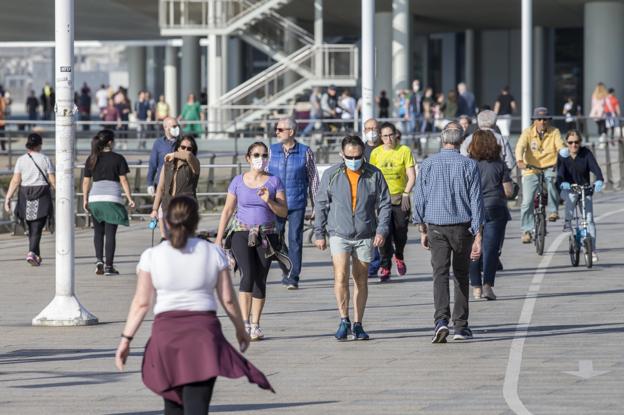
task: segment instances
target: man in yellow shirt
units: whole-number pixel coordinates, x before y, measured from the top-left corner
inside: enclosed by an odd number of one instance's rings
[[[548,204],[547,209],[549,221],[556,221],[558,217],[558,207],[559,195],[555,183],[557,158],[559,150],[565,147],[558,129],[549,125],[551,118],[546,107],[539,107],[534,110],[532,119],[534,123],[522,132],[515,149],[515,153],[518,167],[523,170],[522,175],[522,194],[521,217],[522,243],[531,243],[533,237],[532,232],[534,227],[533,208],[533,201],[538,188],[538,171],[527,168],[527,165],[543,168],[553,166],[545,172],[548,194]]]
[[[407,237],[410,214],[410,193],[415,183],[416,176],[414,159],[411,150],[408,146],[400,144],[396,128],[393,123],[386,122],[380,125],[381,138],[383,145],[377,147],[371,152],[370,163],[381,171],[387,183],[391,199],[392,209],[390,231],[383,246],[379,248],[381,261],[379,272],[380,282],[385,282],[390,279],[391,269],[391,262],[394,253],[394,261],[396,265],[398,275],[406,275],[406,266],[404,260],[404,249],[407,242]]]

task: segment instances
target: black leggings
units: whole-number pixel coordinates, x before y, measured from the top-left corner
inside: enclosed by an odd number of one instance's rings
[[[216,378],[216,376],[206,381],[187,384],[182,387],[182,396],[183,404],[181,405],[168,399],[164,399],[164,415],[204,415],[209,413],[209,406],[211,399]]]
[[[402,210],[400,205],[392,205],[390,227],[390,231],[384,243],[379,250],[381,259],[380,266],[386,268],[390,268],[392,256],[395,255],[397,259],[404,260],[404,249],[407,243],[408,226],[410,213]]]
[[[47,216],[33,221],[26,221],[27,223],[29,235],[29,251],[34,253],[35,255],[40,256],[40,243],[42,232],[45,226],[47,220]]]
[[[106,253],[106,266],[113,266],[114,257],[116,245],[116,234],[118,226],[117,224],[112,224],[104,222],[99,222],[94,219],[94,241],[96,257],[97,261],[103,262],[104,254],[104,239],[106,236],[106,243],[105,247]]]
[[[232,251],[240,271],[241,279],[239,289],[240,292],[252,293],[252,298],[264,299],[266,295],[266,282],[271,263],[271,259],[266,258],[266,249],[261,245],[254,247],[248,247],[248,241],[249,231],[240,231],[234,233],[232,237]],[[277,242],[277,235],[270,235],[271,243]]]

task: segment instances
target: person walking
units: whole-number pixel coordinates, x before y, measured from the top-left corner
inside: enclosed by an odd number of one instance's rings
[[[122,200],[121,191],[124,190],[130,209],[135,206],[127,179],[129,169],[125,158],[121,155],[112,151],[114,144],[114,132],[110,130],[101,130],[93,137],[91,154],[85,162],[84,177],[82,185],[83,197],[83,209],[91,214],[94,222],[94,242],[96,258],[96,275],[116,276],[120,273],[114,268],[114,259],[116,244],[116,234],[118,225],[129,226],[128,214]],[[106,254],[106,260],[104,263],[104,246]]]
[[[380,170],[367,162],[364,158],[364,144],[358,136],[346,136],[341,143],[341,154],[343,161],[326,170],[323,176],[317,197],[314,229],[316,246],[323,251],[327,248],[327,235],[334,269],[334,289],[340,317],[340,323],[335,336],[338,341],[346,340],[351,336],[353,340],[368,340],[369,336],[365,331],[362,324],[368,295],[368,269],[373,257],[372,252],[373,248],[382,246],[389,233],[391,214],[390,196],[386,182]],[[352,326],[349,316],[349,269],[351,269],[354,286],[353,297],[354,321]]]
[[[614,88],[609,88],[607,97],[605,99],[605,105],[604,109],[605,119],[605,125],[609,133],[610,139],[613,140],[614,138],[614,133],[615,129],[620,127],[620,116],[621,114],[619,101],[615,95],[615,91]]]
[[[284,185],[288,209],[288,216],[277,218],[277,226],[281,239],[285,240],[286,222],[288,223],[288,239],[287,248],[292,267],[289,274],[282,265],[282,284],[290,290],[298,289],[302,262],[303,232],[303,226],[308,197],[308,194],[314,207],[319,181],[314,154],[310,147],[296,140],[297,124],[293,117],[278,119],[276,130],[277,143],[271,145],[269,155],[268,172],[272,175],[278,177]]]
[[[467,86],[464,82],[460,82],[457,86],[457,115],[466,115],[470,117],[474,117],[476,113],[476,102],[474,94],[468,90]]]
[[[110,98],[108,89],[107,88],[105,84],[101,84],[100,88],[96,91],[95,98],[97,106],[98,106],[99,112],[101,114],[103,110],[107,107],[109,98]]]
[[[280,178],[265,172],[269,156],[268,147],[263,142],[254,142],[247,150],[246,159],[249,164],[249,170],[233,179],[228,188],[228,192],[218,228],[215,244],[231,250],[240,272],[239,300],[246,329],[253,340],[264,340],[264,333],[260,326],[261,315],[266,301],[266,282],[272,259],[279,259],[275,252],[280,250],[277,217],[285,218],[288,214],[287,195]],[[231,224],[227,226],[235,211],[236,215]]]
[[[82,86],[78,102],[78,107],[79,111],[80,121],[91,121],[91,106],[92,104],[91,91],[86,82]],[[90,131],[90,125],[88,124],[82,124],[82,131]]]
[[[507,198],[513,194],[513,188],[509,169],[500,157],[501,147],[492,131],[488,130],[478,130],[473,134],[473,138],[468,150],[470,158],[478,162],[478,167],[480,175],[485,217],[482,238],[482,255],[479,260],[470,262],[470,281],[473,288],[473,295],[475,299],[484,298],[490,300],[496,300],[496,296],[493,290],[496,274],[498,268],[499,254],[505,235],[506,224],[511,218],[507,204]]]
[[[409,119],[408,129],[406,133],[414,134],[419,131],[423,122],[423,114],[422,109],[423,99],[423,95],[420,89],[421,87],[420,82],[421,81],[417,79],[412,81],[412,90],[409,99],[406,103],[408,107],[406,112]]]
[[[516,163],[513,151],[508,139],[503,135],[498,133],[493,129],[498,125],[497,120],[497,116],[495,112],[491,110],[482,110],[477,116],[477,125],[479,130],[484,130],[492,132],[500,149],[500,157],[505,163],[510,172],[515,167]],[[462,143],[460,149],[460,153],[465,156],[469,156],[469,146],[471,145],[473,138],[473,134],[469,134]]]
[[[392,123],[384,122],[380,127],[381,137],[383,144],[372,151],[369,163],[380,169],[387,183],[391,199],[391,222],[388,236],[379,250],[380,254],[380,263],[379,274],[380,282],[390,281],[392,258],[396,265],[398,275],[402,276],[406,274],[406,267],[404,259],[404,250],[407,240],[410,206],[410,193],[416,180],[415,163],[411,150],[408,146],[401,144],[398,140],[396,127]]]
[[[178,121],[185,121],[184,132],[188,134],[194,134],[199,137],[203,133],[203,125],[197,121],[204,121],[204,114],[202,113],[200,103],[195,98],[195,94],[189,94],[187,100],[182,109],[178,117]]]
[[[388,99],[386,90],[382,90],[381,92],[380,90],[380,94],[377,98],[376,96],[376,101],[378,112],[379,119],[380,118],[388,118],[390,113],[389,114],[390,103],[389,99]]]
[[[314,87],[310,94],[309,101],[310,111],[310,115],[309,120],[306,126],[302,132],[302,136],[306,137],[310,135],[314,130],[318,129],[316,124],[322,119],[321,96],[321,87]]]
[[[600,167],[590,149],[581,145],[582,141],[582,134],[577,130],[571,130],[567,132],[565,139],[567,147],[560,150],[557,165],[557,186],[561,191],[561,197],[564,201],[565,206],[564,231],[571,232],[571,221],[574,215],[577,201],[580,195],[571,191],[571,185],[575,184],[583,186],[590,184],[590,172],[593,173],[595,178],[594,187],[594,192],[601,192],[604,186],[604,178]],[[596,227],[594,222],[593,205],[593,196],[592,192],[587,192],[585,198],[585,206],[587,214],[588,230],[593,242],[592,249],[592,261],[597,263],[598,259],[596,244]]]
[[[603,82],[599,82],[592,93],[591,98],[591,109],[589,115],[596,123],[598,129],[599,141],[602,145],[606,140],[607,135],[605,113],[605,104],[608,93],[608,91]]]
[[[37,114],[39,105],[39,101],[37,98],[34,90],[31,90],[29,96],[26,101],[26,112],[28,116],[28,121],[37,121]],[[34,123],[29,126],[30,128],[34,127]]]
[[[237,352],[224,336],[216,313],[218,301],[233,324],[240,353],[245,352],[249,345],[249,337],[245,330],[236,298],[233,291],[226,255],[219,247],[195,236],[199,218],[197,201],[182,195],[172,199],[166,220],[171,231],[171,240],[148,249],[142,253],[138,266],[138,278],[135,292],[115,355],[115,364],[119,371],[123,370],[130,352],[130,345],[155,298],[153,310],[155,316],[150,337],[145,348],[142,367],[142,378],[146,387],[164,399],[164,415],[199,414],[208,414],[216,377],[239,378],[243,376],[263,389],[273,390],[265,375]]]
[[[169,204],[173,197],[178,196],[185,195],[196,199],[196,193],[200,172],[200,164],[196,156],[198,150],[197,145],[192,135],[185,135],[175,143],[173,150],[174,151],[164,156],[164,165],[160,172],[160,176],[150,216],[154,219],[159,220],[166,216]]]
[[[514,97],[510,94],[510,90],[509,86],[505,86],[501,91],[499,96],[498,96],[494,105],[494,111],[497,116],[496,124],[498,127],[502,136],[507,138],[510,136],[511,118],[517,107]]]
[[[581,114],[581,107],[577,104],[572,96],[568,96],[564,104],[563,108],[562,113],[565,117],[566,131],[569,131],[574,129],[578,129],[578,118]]]
[[[564,146],[559,130],[549,125],[551,117],[548,113],[548,109],[544,107],[536,107],[532,118],[533,124],[524,130],[520,136],[516,145],[515,154],[518,166],[522,170],[522,193],[521,218],[522,242],[527,244],[532,242],[534,225],[533,208],[534,197],[538,189],[538,172],[527,167],[528,164],[540,168],[551,167],[543,173],[547,184],[548,198],[547,210],[549,221],[554,222],[559,218],[558,214],[559,196],[556,186],[556,172],[557,154]]]
[[[152,146],[147,173],[147,192],[150,196],[154,196],[161,174],[161,169],[165,162],[165,156],[173,152],[178,138],[180,135],[180,128],[177,120],[172,117],[167,117],[162,121],[163,132],[163,136],[155,140]],[[161,238],[165,238],[165,230],[163,218],[162,209],[159,209],[158,221]]]
[[[371,152],[381,144],[380,133],[378,120],[371,118],[364,123],[364,136],[365,140],[364,157],[365,161],[370,163]],[[373,247],[373,257],[369,264],[368,275],[369,278],[376,278],[380,267],[380,255],[378,247]]]
[[[4,132],[6,127],[5,116],[7,106],[6,101],[4,95],[0,95],[0,150],[5,151],[6,149],[6,145],[5,134]]]
[[[118,128],[118,124],[121,119],[120,113],[114,103],[114,99],[108,99],[108,105],[101,111],[100,115],[103,122],[104,128],[110,130],[114,130]]]
[[[144,91],[139,91],[137,101],[135,102],[134,111],[136,117],[137,125],[138,147],[140,149],[144,149],[146,145],[145,143],[146,133],[148,126],[146,123],[148,121],[151,114],[151,108],[149,100],[147,98],[147,93]]]
[[[336,87],[334,85],[330,85],[322,96],[321,99],[321,106],[322,114],[323,118],[328,119],[335,119],[339,117],[340,113],[339,114],[340,109],[338,103],[338,99]],[[325,129],[330,132],[335,132],[339,129],[335,122],[331,122],[326,124],[325,125]]]
[[[472,339],[473,335],[468,323],[469,313],[469,273],[470,261],[479,259],[481,252],[482,226],[484,222],[483,198],[481,190],[481,180],[477,162],[461,155],[458,150],[462,139],[462,129],[457,122],[450,122],[441,133],[442,148],[440,152],[425,159],[420,167],[413,197],[413,223],[418,224],[421,235],[421,245],[426,249],[431,251],[431,261],[433,272],[434,321],[435,323],[432,343],[445,343],[449,332],[449,320],[453,319],[454,329],[454,340]],[[454,293],[454,305],[452,315],[450,309],[449,289],[450,269],[451,263],[453,267]]]
[[[158,122],[162,122],[167,118],[170,116],[170,108],[169,104],[165,101],[165,96],[160,94],[158,102],[157,101],[155,111],[156,115],[156,119]]]
[[[11,213],[11,199],[15,193],[18,193],[18,200],[14,214],[28,232],[29,244],[29,251],[26,257],[26,261],[33,266],[39,266],[42,261],[40,250],[40,240],[46,223],[50,224],[54,217],[53,208],[52,191],[55,187],[55,174],[54,166],[48,157],[42,153],[42,138],[39,134],[33,133],[28,136],[26,143],[27,152],[17,159],[4,203],[4,208],[7,213]]]

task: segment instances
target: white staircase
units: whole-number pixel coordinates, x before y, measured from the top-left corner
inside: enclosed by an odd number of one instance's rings
[[[333,85],[351,87],[356,85],[358,73],[358,49],[352,45],[315,44],[311,34],[275,11],[293,0],[160,0],[160,20],[161,34],[165,36],[198,35],[235,35],[275,60],[275,64],[222,95],[217,105],[210,108],[211,118],[219,120],[224,130],[231,130],[237,125],[259,119],[272,109],[285,104],[310,87]]]

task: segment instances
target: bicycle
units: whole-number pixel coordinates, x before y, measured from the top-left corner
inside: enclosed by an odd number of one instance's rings
[[[531,165],[526,165],[527,169],[538,171],[536,174],[538,178],[538,184],[534,199],[534,211],[533,209],[534,225],[533,240],[535,245],[536,251],[539,256],[543,255],[545,243],[545,237],[547,232],[546,227],[546,209],[548,202],[548,192],[545,183],[545,177],[544,172],[549,169],[551,169],[555,166],[550,166],[542,168]]]
[[[579,264],[581,250],[582,250],[586,267],[590,269],[593,265],[592,249],[593,245],[593,238],[588,231],[588,223],[585,198],[588,195],[593,193],[594,185],[583,185],[571,184],[570,191],[578,195],[575,205],[575,213],[572,219],[573,224],[569,238],[569,253],[572,266],[577,267]]]

